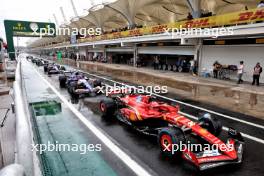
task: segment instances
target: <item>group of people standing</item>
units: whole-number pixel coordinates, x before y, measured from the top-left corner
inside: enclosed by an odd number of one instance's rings
[[[258,62],[253,69],[252,76],[253,74],[253,78],[252,85],[256,85],[258,86],[260,85],[259,78],[260,80],[260,76],[262,72],[262,68],[259,62]],[[238,79],[237,84],[239,84],[243,83],[243,79],[242,79],[244,72],[244,67],[245,69],[244,62],[245,61],[240,61],[239,67],[238,65],[237,68],[237,77]],[[222,65],[218,62],[216,61],[213,65],[213,74],[214,78],[218,78],[218,74],[220,69],[221,69]]]
[[[252,85],[256,85],[255,84],[258,86],[260,85],[259,81],[261,73],[262,73],[262,68],[260,64],[261,63],[257,63],[253,70],[253,80]],[[244,68],[244,62],[242,61],[240,61],[240,64],[238,68],[238,80],[237,84],[239,84],[243,83],[242,76],[243,78]]]

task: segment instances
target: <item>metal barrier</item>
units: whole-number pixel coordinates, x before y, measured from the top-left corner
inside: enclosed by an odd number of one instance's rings
[[[16,164],[13,164],[9,165],[4,168],[0,171],[0,176],[25,176],[25,174],[24,167],[22,165]]]
[[[32,150],[33,138],[33,134],[31,126],[30,118],[30,114],[28,109],[28,105],[26,99],[23,83],[21,60],[22,59],[18,59],[17,62],[16,75],[15,80],[13,84],[13,90],[15,107],[16,121],[16,148],[15,163],[17,164],[12,164],[3,168],[0,172],[0,176],[24,176],[24,175],[28,176],[41,175],[39,171],[38,160],[36,156]]]
[[[32,147],[31,145],[33,141],[29,117],[29,113],[27,107],[26,102],[24,98],[25,97],[23,91],[24,90],[22,80],[21,60],[19,58],[18,60],[16,72],[16,76],[14,84],[14,99],[15,103],[16,123],[16,153],[17,151],[16,159],[16,163],[23,165],[25,169],[26,175],[30,176],[33,175],[33,153],[31,149]]]

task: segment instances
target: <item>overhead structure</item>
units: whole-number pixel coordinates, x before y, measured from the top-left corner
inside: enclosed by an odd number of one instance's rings
[[[188,15],[191,14],[193,18],[199,18],[201,15],[209,13],[212,15],[218,15],[248,9],[256,8],[260,0],[116,0],[107,0],[91,1],[92,7],[86,10],[86,14],[83,16],[79,16],[72,0],[70,0],[74,11],[75,17],[73,17],[69,23],[65,23],[62,27],[77,28],[101,28],[103,32],[109,32],[121,29],[129,29],[140,26],[148,26],[174,22],[184,20],[186,20]],[[70,37],[64,37],[59,36],[52,39],[54,44],[66,40]],[[44,38],[31,44],[30,46],[36,46],[43,42]]]

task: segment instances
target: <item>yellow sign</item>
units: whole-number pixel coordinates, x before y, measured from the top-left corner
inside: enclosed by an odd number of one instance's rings
[[[21,31],[26,30],[26,27],[23,26],[22,23],[17,23],[17,25],[15,26],[13,26],[13,30],[17,31]]]
[[[264,38],[260,38],[262,39],[256,39],[256,43],[259,44],[264,44]]]
[[[102,35],[101,36],[91,37],[83,39],[78,40],[79,44],[81,42],[90,42],[100,40],[107,40],[119,38],[138,36],[154,34],[162,33],[166,30],[170,30],[174,28],[200,28],[217,27],[221,27],[227,25],[232,25],[250,23],[260,21],[264,21],[264,8],[258,8],[256,9],[255,9],[244,11],[237,12],[226,14],[215,16],[208,17],[189,20],[178,22],[159,25],[140,28],[138,28],[131,30]]]
[[[215,43],[217,45],[225,45],[225,40],[216,40]]]

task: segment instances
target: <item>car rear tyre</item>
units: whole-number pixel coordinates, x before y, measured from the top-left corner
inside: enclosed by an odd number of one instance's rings
[[[66,86],[66,77],[64,76],[59,76],[59,83],[61,88],[65,88]]]
[[[172,149],[180,149],[180,145],[183,144],[187,143],[186,142],[185,136],[182,130],[178,128],[171,127],[168,127],[164,128],[159,132],[158,137],[159,146],[161,150],[162,155],[169,157],[173,157],[178,155],[182,153],[181,152],[180,150],[175,151]]]
[[[77,86],[77,82],[73,81],[71,82],[70,82],[68,87],[68,91],[70,94],[74,94]]]
[[[199,117],[199,122],[203,124],[201,126],[207,130],[214,135],[217,136],[221,133],[222,129],[222,125],[220,121],[217,119],[213,117],[210,116],[212,115],[208,115],[204,114],[200,119]]]
[[[105,116],[109,116],[114,115],[114,114],[116,110],[116,104],[114,100],[110,98],[108,99],[102,100],[100,103],[100,109],[104,117]]]
[[[44,66],[44,72],[47,72],[48,70],[47,66]]]

